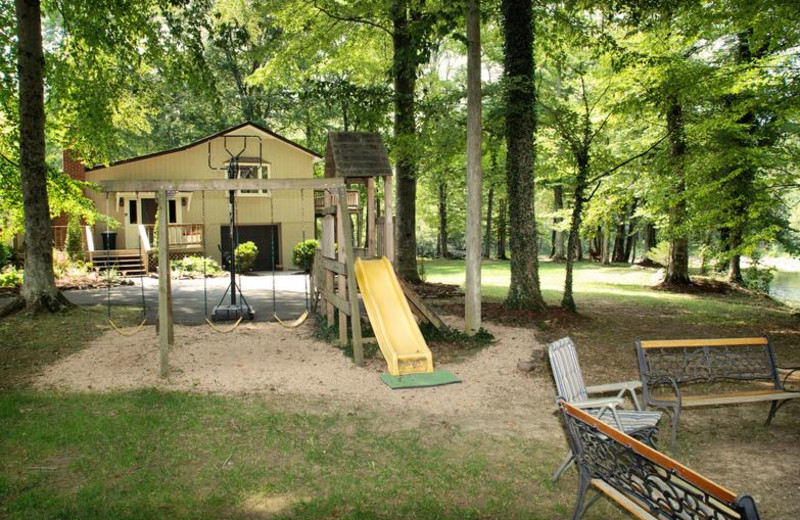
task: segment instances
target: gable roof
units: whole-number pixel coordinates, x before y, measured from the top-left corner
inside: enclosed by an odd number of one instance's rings
[[[95,165],[85,171],[93,171],[100,170],[117,165],[129,163],[160,156],[183,151],[240,129],[249,126],[267,134],[318,159],[322,159],[321,155],[272,131],[265,127],[247,120],[246,122],[230,127],[191,143],[181,146],[136,157],[119,160],[106,165]]]
[[[357,178],[383,176],[392,176],[392,171],[385,146],[379,133],[375,132],[331,132],[328,136],[325,170],[325,177],[334,177]]]

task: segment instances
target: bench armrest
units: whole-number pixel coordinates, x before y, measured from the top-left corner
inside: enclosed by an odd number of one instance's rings
[[[615,407],[624,403],[624,399],[617,397],[610,397],[606,398],[602,398],[590,399],[583,401],[569,403],[573,406],[580,409],[611,407]]]
[[[788,370],[788,372],[785,376],[782,382],[782,387],[785,387],[786,384],[791,375],[795,372],[800,371],[800,367],[778,367],[778,369],[783,370]]]
[[[632,390],[641,388],[641,381],[637,380],[623,382],[589,386],[585,387],[588,394],[606,393],[623,390]]]

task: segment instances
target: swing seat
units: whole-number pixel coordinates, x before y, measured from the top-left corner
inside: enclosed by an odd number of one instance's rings
[[[274,319],[282,326],[289,329],[297,328],[298,327],[305,322],[309,315],[308,309],[304,313],[292,322],[285,322],[280,319],[276,314],[273,315]]]
[[[146,317],[139,325],[133,328],[129,331],[125,331],[125,330],[119,327],[110,319],[108,321],[114,331],[123,336],[132,336],[140,332],[147,321]]]

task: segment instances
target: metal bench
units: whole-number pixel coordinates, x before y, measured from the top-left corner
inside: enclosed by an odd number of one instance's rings
[[[647,520],[759,520],[755,501],[748,495],[735,494],[641,442],[562,400],[559,406],[565,421],[570,444],[575,454],[579,470],[579,488],[572,519],[578,520],[595,501],[603,495],[611,499],[637,518]],[[587,501],[587,493],[591,488],[597,493]]]
[[[642,411],[635,390],[641,387],[641,381],[631,381],[591,386],[585,385],[575,346],[568,336],[549,345],[548,350],[549,359],[558,393],[557,399],[563,399],[577,407],[589,411],[592,415],[609,424],[644,441],[652,446],[654,437],[658,432],[657,424],[661,417],[661,412]],[[552,478],[555,482],[575,459],[570,450]],[[625,394],[629,394],[636,406],[636,411],[618,410],[623,405]],[[615,394],[605,396],[601,394]]]
[[[784,384],[793,370],[781,381],[772,346],[768,338],[764,337],[740,338],[636,341],[643,397],[647,405],[670,411],[672,427],[671,440],[675,441],[682,408],[690,407],[757,402],[772,402],[766,423],[770,424],[780,406],[790,399],[800,397],[800,392],[791,392],[784,389]],[[686,395],[682,392],[686,386],[698,383],[720,383],[758,383],[757,387],[744,389],[739,385],[729,384]],[[695,385],[699,390],[703,385]]]

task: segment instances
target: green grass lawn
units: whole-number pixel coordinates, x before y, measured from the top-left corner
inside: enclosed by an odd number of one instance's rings
[[[0,343],[4,383],[0,390],[0,519],[244,519],[499,518],[558,519],[570,516],[575,490],[574,472],[555,485],[548,478],[566,449],[563,437],[543,442],[515,436],[496,437],[435,422],[410,426],[399,423],[393,410],[360,412],[322,402],[298,404],[292,397],[206,395],[150,390],[104,394],[37,390],[26,384],[39,367],[77,350],[109,328],[101,310],[75,310],[68,314],[36,318],[16,316],[0,321]],[[765,299],[742,295],[692,295],[657,292],[649,288],[653,270],[580,264],[576,271],[576,295],[580,317],[548,312],[510,322],[516,325],[536,328],[540,343],[569,333],[581,347],[581,361],[590,384],[636,377],[633,339],[644,337],[726,336],[769,333],[774,339],[780,364],[800,364],[798,318],[788,309]],[[780,461],[796,461],[800,422],[796,404],[788,404],[770,428],[760,426],[762,409],[755,407],[740,428],[741,410],[733,406],[709,417],[689,416],[675,452],[682,462],[724,477],[737,471],[738,451],[752,459],[778,457]],[[509,276],[507,262],[486,262],[483,272],[484,292],[489,303],[502,301]],[[455,283],[463,282],[463,261],[425,262],[429,281]],[[563,265],[542,263],[542,283],[548,302],[558,303],[563,275]],[[785,501],[777,493],[769,504],[778,519],[796,514],[797,490],[788,490]],[[599,501],[584,518],[590,520],[628,518],[608,501]],[[119,319],[125,326],[137,323],[135,310],[120,311]],[[707,454],[732,454],[732,462]],[[770,483],[793,477],[780,474]],[[774,491],[758,490],[771,498]]]

